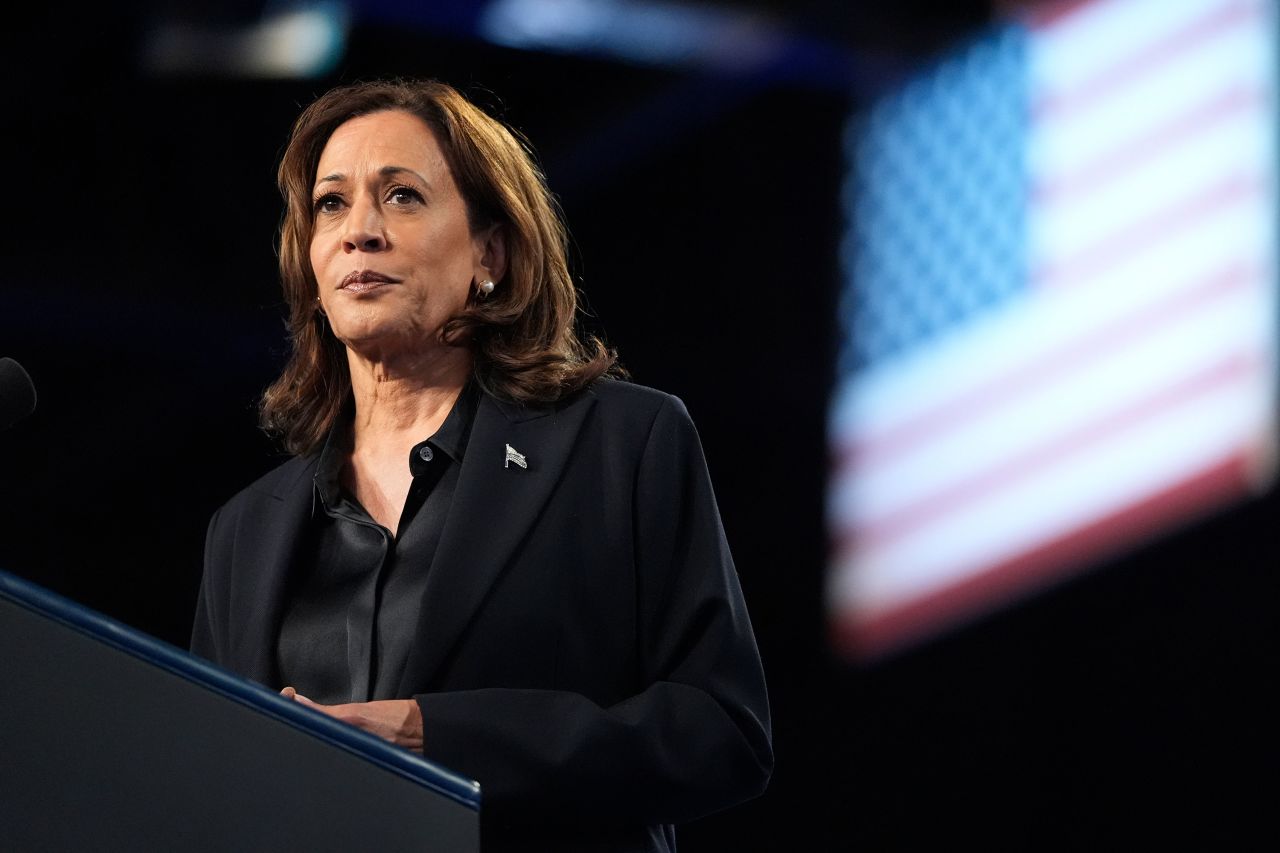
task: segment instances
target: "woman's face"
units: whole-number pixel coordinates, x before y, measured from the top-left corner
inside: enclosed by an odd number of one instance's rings
[[[320,157],[312,195],[314,223],[310,254],[321,304],[337,337],[350,348],[375,361],[417,354],[439,345],[440,326],[463,309],[474,281],[500,277],[501,249],[490,233],[471,235],[466,206],[432,130],[419,118],[403,111],[384,111],[351,119],[334,130]]]

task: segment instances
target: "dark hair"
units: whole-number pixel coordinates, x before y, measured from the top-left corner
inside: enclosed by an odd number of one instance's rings
[[[518,403],[550,403],[609,372],[619,373],[616,354],[595,337],[581,337],[577,329],[577,295],[567,267],[567,233],[556,202],[528,149],[509,128],[482,111],[449,85],[433,80],[384,80],[346,85],[330,90],[305,109],[295,123],[278,171],[278,184],[285,203],[279,255],[282,288],[288,306],[292,351],[280,377],[265,390],[261,402],[261,425],[280,435],[287,450],[299,455],[316,451],[325,439],[352,391],[346,353],[318,309],[318,290],[309,255],[313,226],[312,189],[321,152],[335,129],[352,118],[382,111],[403,111],[423,119],[435,135],[466,204],[471,233],[497,226],[505,238],[508,269],[498,289],[486,300],[469,299],[463,311],[443,325],[444,341],[473,349],[475,378],[489,394]]]

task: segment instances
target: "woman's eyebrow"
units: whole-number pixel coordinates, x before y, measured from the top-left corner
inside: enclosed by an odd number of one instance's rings
[[[420,173],[406,167],[393,165],[388,165],[379,169],[379,174],[384,177],[405,173],[411,175],[427,187],[431,187],[431,183],[424,178]],[[341,182],[346,180],[346,175],[341,173],[333,173],[317,180],[315,186],[330,182]]]
[[[316,180],[315,186],[319,186],[321,184],[329,182],[340,182],[345,180],[345,175],[338,173],[334,173]]]
[[[382,167],[378,172],[385,177],[403,173],[411,175],[424,185],[430,187],[431,183],[419,173],[406,167],[391,165]]]

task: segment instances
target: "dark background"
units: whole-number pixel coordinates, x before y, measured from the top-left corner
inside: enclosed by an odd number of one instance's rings
[[[590,326],[618,347],[635,380],[680,395],[699,426],[766,666],[775,717],[776,774],[765,797],[682,829],[682,850],[897,849],[965,842],[1017,848],[1117,848],[1147,842],[1199,848],[1276,836],[1275,623],[1277,550],[1275,490],[1081,574],[1009,609],[876,664],[843,663],[829,652],[821,593],[827,548],[823,519],[826,402],[832,379],[844,121],[913,67],[989,22],[988,4],[901,2],[886,8],[810,0],[779,10],[759,2],[733,5],[774,16],[796,45],[779,63],[730,73],[694,67],[644,67],[596,57],[497,48],[470,35],[465,3],[440,3],[435,21],[356,16],[343,62],[319,80],[248,80],[204,72],[159,76],[136,59],[155,21],[177,14],[163,4],[85,13],[47,7],[7,26],[3,39],[11,70],[2,97],[4,238],[0,243],[0,351],[25,365],[41,394],[37,414],[0,436],[0,566],[172,643],[186,645],[197,589],[205,524],[216,506],[283,457],[255,427],[255,399],[281,365],[285,346],[273,246],[280,210],[273,173],[297,110],[334,83],[386,73],[441,77],[529,136],[562,202],[573,237],[573,270],[590,303]],[[260,3],[185,5],[190,20],[251,21]]]

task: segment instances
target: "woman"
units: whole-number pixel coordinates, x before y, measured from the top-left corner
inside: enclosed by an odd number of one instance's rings
[[[338,87],[307,107],[295,124],[278,176],[286,205],[279,262],[294,341],[291,360],[263,399],[263,425],[280,434],[294,457],[234,497],[211,520],[192,651],[481,782],[484,849],[673,850],[673,826],[760,793],[772,767],[768,707],[760,663],[694,426],[677,398],[611,378],[615,359],[598,341],[575,334],[575,292],[565,264],[565,231],[541,175],[513,134],[442,83],[396,81]]]

